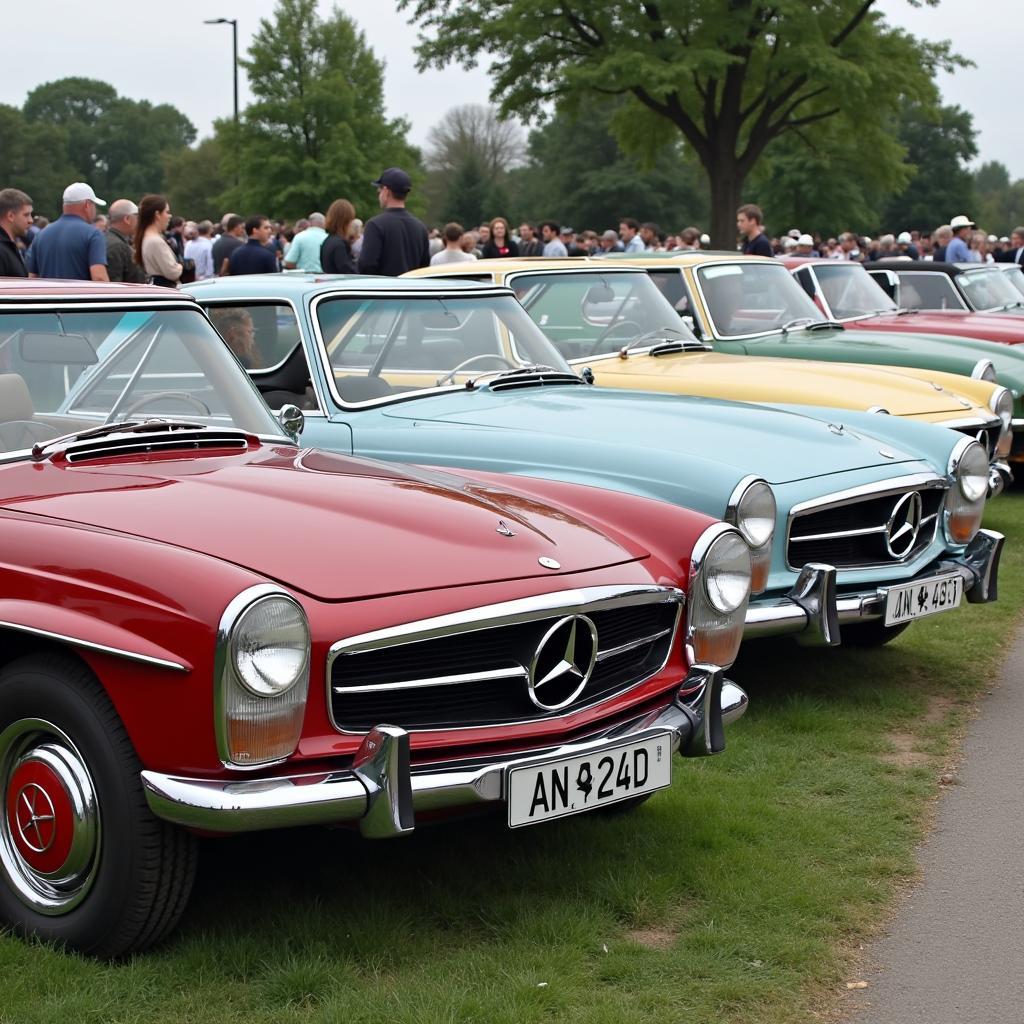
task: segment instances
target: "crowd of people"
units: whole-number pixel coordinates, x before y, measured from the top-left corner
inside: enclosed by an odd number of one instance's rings
[[[62,216],[51,223],[33,215],[33,199],[18,188],[0,189],[0,277],[35,277],[158,284],[171,287],[214,276],[299,270],[316,273],[358,273],[394,276],[425,265],[506,257],[569,257],[629,253],[697,250],[710,247],[710,237],[696,226],[666,234],[657,224],[623,216],[616,228],[578,230],[556,221],[522,222],[514,229],[504,216],[470,227],[453,222],[429,229],[405,208],[413,181],[401,168],[388,168],[375,181],[380,212],[363,223],[349,199],[337,198],[323,212],[313,212],[291,225],[258,213],[247,217],[227,212],[217,224],[174,216],[164,195],[145,195],[138,203],[125,197],[106,204],[86,182],[74,182],[64,190]],[[762,209],[747,203],[737,210],[737,229],[742,253],[765,256],[794,255],[861,261],[896,258],[965,262],[1024,262],[1024,226],[1001,238],[983,231],[967,215],[958,215],[928,234],[916,230],[882,234],[877,239],[849,232],[826,238],[794,228],[774,238],[765,231]]]

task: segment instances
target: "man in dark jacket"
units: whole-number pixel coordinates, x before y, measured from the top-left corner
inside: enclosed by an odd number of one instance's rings
[[[109,210],[109,222],[106,238],[108,275],[111,281],[135,283],[146,283],[147,279],[142,267],[134,261],[133,241],[138,215],[138,206],[130,199],[118,199],[111,203]]]
[[[28,272],[17,243],[18,237],[23,237],[32,223],[32,199],[19,189],[9,188],[0,191],[0,277],[28,277]]]
[[[360,273],[390,276],[399,276],[409,270],[428,266],[430,262],[429,238],[426,226],[405,209],[406,198],[412,186],[410,177],[400,168],[388,168],[372,184],[378,188],[378,199],[382,212],[365,224],[358,266]]]

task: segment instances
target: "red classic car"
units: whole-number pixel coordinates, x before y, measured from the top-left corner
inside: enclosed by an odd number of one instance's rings
[[[927,263],[913,263],[914,271],[905,270],[906,280],[897,281],[896,261],[881,261],[877,264],[865,264],[821,258],[814,259],[787,257],[784,262],[827,317],[841,323],[855,323],[857,330],[957,336],[1015,345],[1024,342],[1024,322],[1020,317],[1001,312],[972,312],[963,305],[940,308],[921,307],[918,292],[924,290],[931,280],[952,288],[949,276],[940,270],[929,271]],[[902,300],[900,306],[892,299],[894,293]],[[998,278],[1010,287],[1009,279]]]
[[[160,940],[183,914],[195,870],[198,836],[300,825],[350,823],[368,837],[401,836],[423,820],[481,804],[503,805],[510,828],[617,805],[628,808],[670,783],[672,755],[705,756],[722,750],[724,725],[744,712],[747,697],[723,676],[741,641],[750,583],[748,548],[734,528],[668,504],[577,485],[425,470],[301,449],[269,410],[195,302],[161,288],[42,283],[0,286],[0,793],[0,924],[96,955],[119,956]]]

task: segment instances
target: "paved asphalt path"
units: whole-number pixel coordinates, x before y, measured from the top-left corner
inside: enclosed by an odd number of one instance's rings
[[[939,800],[935,830],[918,853],[924,877],[898,912],[887,935],[868,948],[863,977],[870,988],[850,993],[849,1024],[1021,1024],[1024,1020],[1024,634],[1013,646],[997,686],[979,705],[980,716],[970,725],[956,785],[950,786]]]

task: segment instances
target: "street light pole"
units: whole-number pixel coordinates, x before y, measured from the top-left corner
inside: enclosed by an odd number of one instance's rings
[[[204,24],[228,24],[232,25],[233,45],[233,88],[234,110],[234,120],[237,126],[239,118],[238,64],[238,24],[237,19],[216,18],[204,21]]]

